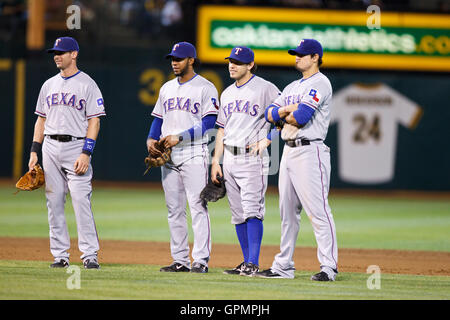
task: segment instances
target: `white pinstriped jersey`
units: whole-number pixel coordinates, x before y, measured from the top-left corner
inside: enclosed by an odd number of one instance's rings
[[[47,80],[41,88],[36,107],[35,114],[40,116],[46,118],[44,132],[44,134],[49,135],[59,134],[64,135],[70,135],[76,137],[85,137],[87,131],[89,119],[106,115],[103,98],[99,88],[92,78],[82,71],[78,71],[76,74],[69,77],[62,77],[60,73]]]
[[[290,125],[285,125],[281,132],[281,136],[283,140],[305,139],[314,140],[318,139],[325,140],[330,122],[330,104],[332,96],[332,87],[328,78],[319,71],[313,75],[305,79],[296,80],[286,86],[281,95],[275,100],[274,104],[281,107],[296,103],[303,103],[315,110],[311,119],[307,122],[305,126],[301,128],[297,128]]]
[[[165,83],[160,90],[158,99],[153,110],[152,115],[163,120],[161,131],[163,137],[170,135],[177,135],[195,126],[201,128],[202,118],[208,115],[217,115],[219,107],[217,90],[213,84],[202,76],[196,74],[193,78],[188,81],[180,84],[177,77]],[[201,139],[196,139],[193,144],[202,144],[207,143],[206,135]],[[184,144],[179,144],[173,148],[182,148]]]
[[[243,147],[254,143],[266,137],[270,128],[270,123],[266,122],[264,116],[265,108],[271,104],[280,94],[279,89],[273,84],[254,74],[251,79],[244,84],[240,86],[234,83],[225,89],[221,96],[220,105],[221,105],[219,114],[216,124],[224,128],[224,145]]]

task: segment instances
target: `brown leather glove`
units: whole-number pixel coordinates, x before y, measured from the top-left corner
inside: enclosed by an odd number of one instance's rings
[[[40,165],[36,164],[32,170],[28,172],[20,178],[16,184],[16,188],[23,191],[32,191],[39,188],[45,184],[45,181],[44,172]]]
[[[147,167],[145,173],[144,171],[144,175],[153,167],[158,167],[162,166],[166,163],[171,160],[171,148],[166,149],[162,143],[156,142],[155,146],[162,154],[161,156],[155,157],[150,154],[146,157],[144,161]]]

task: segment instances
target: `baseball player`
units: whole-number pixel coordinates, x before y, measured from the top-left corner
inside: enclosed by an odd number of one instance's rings
[[[225,89],[220,98],[220,112],[216,123],[219,128],[216,139],[214,156],[212,161],[211,174],[211,182],[218,183],[217,176],[224,177],[230,207],[232,214],[231,221],[234,225],[244,258],[243,262],[233,269],[224,271],[223,273],[249,276],[259,270],[259,261],[260,249],[263,233],[263,222],[265,211],[265,201],[264,196],[267,188],[268,154],[267,148],[271,141],[267,138],[271,126],[264,118],[265,106],[270,105],[281,93],[275,85],[254,74],[256,67],[254,60],[254,52],[249,48],[240,46],[232,49],[231,54],[225,59],[229,60],[228,68],[231,78],[236,81]],[[220,165],[220,160],[223,155],[223,174]]]
[[[218,114],[218,92],[212,83],[194,72],[194,67],[197,63],[195,46],[187,42],[181,42],[174,45],[171,52],[165,57],[171,59],[171,65],[176,78],[165,83],[160,89],[158,99],[152,114],[155,118],[152,122],[146,145],[150,154],[157,155],[161,152],[154,145],[158,141],[168,148],[172,148],[171,161],[162,167],[162,181],[168,213],[168,221],[170,232],[170,246],[173,263],[159,270],[163,272],[184,272],[207,273],[211,247],[210,221],[207,207],[203,205],[199,195],[208,182],[208,155],[206,130],[213,128]],[[189,255],[188,233],[186,203],[188,201],[191,215],[194,240],[192,255],[193,259],[192,268]]]
[[[66,196],[69,191],[70,193],[77,223],[79,249],[82,253],[81,258],[86,269],[99,269],[97,254],[99,247],[99,242],[91,205],[92,187],[91,182],[93,171],[90,161],[93,153],[100,126],[100,117],[106,115],[102,95],[95,81],[77,68],[77,60],[79,49],[77,41],[70,37],[62,37],[55,40],[54,47],[46,51],[54,54],[54,61],[60,72],[45,82],[42,87],[38,98],[35,113],[38,117],[35,123],[33,141],[28,164],[30,171],[38,161],[38,152],[42,150],[42,163],[45,174],[48,217],[50,232],[50,250],[55,259],[54,263],[49,266],[55,268],[68,267],[70,242],[64,211]]]
[[[280,134],[285,143],[280,165],[279,178],[279,193],[281,224],[281,233],[280,252],[276,255],[271,268],[255,274],[255,276],[270,278],[294,278],[294,267],[293,256],[300,225],[300,214],[303,207],[311,221],[318,247],[317,255],[320,263],[321,271],[310,278],[314,281],[334,281],[338,270],[338,255],[335,226],[328,200],[328,196],[330,180],[330,149],[324,144],[330,120],[330,104],[332,96],[332,87],[327,77],[318,70],[322,62],[323,50],[321,44],[313,39],[303,39],[297,48],[288,51],[289,54],[296,56],[295,65],[297,70],[301,72],[303,76],[300,80],[295,80],[284,89],[280,97],[266,109],[265,115],[267,120],[274,123],[281,121],[286,122]]]

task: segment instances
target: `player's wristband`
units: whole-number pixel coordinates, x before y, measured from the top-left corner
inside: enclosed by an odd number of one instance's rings
[[[93,153],[96,141],[92,139],[88,138],[86,138],[85,141],[82,151],[82,153],[86,154],[90,156]]]
[[[34,141],[33,140],[30,153],[33,152],[39,153],[41,151],[42,145],[41,143]]]
[[[272,118],[274,123],[275,122],[276,122],[280,120],[281,118],[278,113],[279,107],[274,107],[271,112]]]

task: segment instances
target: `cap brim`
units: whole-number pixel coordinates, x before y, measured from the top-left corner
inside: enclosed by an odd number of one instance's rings
[[[190,58],[190,57],[175,55],[177,54],[169,54],[164,57],[167,59],[171,58],[173,57],[181,59]],[[191,57],[194,58],[196,59],[196,57]]]
[[[288,50],[288,53],[291,55],[295,55],[299,54],[296,50],[292,49]]]
[[[79,50],[63,50],[60,48],[50,48],[52,49],[47,49],[48,54],[49,53],[60,52],[66,52],[77,51]]]
[[[245,61],[238,59],[237,59],[234,57],[228,56],[230,57],[226,57],[225,60],[228,59],[232,59],[244,64],[248,64],[252,62],[254,60],[250,61]]]

